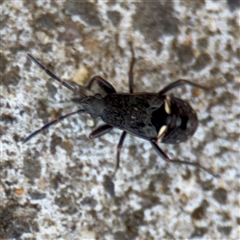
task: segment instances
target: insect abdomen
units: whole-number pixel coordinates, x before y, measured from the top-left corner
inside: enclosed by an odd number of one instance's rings
[[[195,112],[191,106],[186,102],[178,98],[173,97],[170,104],[171,106],[171,117],[170,122],[167,127],[167,130],[161,142],[166,143],[173,144],[185,141],[192,136],[195,132],[198,126],[198,121],[197,116]]]

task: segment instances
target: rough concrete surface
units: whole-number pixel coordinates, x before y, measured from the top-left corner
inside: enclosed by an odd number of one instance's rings
[[[206,0],[186,1],[125,2],[113,1],[78,2],[74,1],[43,1],[1,1],[1,154],[0,177],[1,205],[0,235],[2,239],[97,239],[101,240],[148,239],[239,239],[240,212],[239,207],[239,121],[240,49],[239,0],[211,1]],[[134,92],[156,92],[180,77],[208,87],[208,92],[189,87],[177,88],[170,93],[188,101],[198,114],[199,126],[193,137],[186,142],[174,145],[158,144],[170,158],[198,162],[219,177],[214,177],[199,169],[184,165],[167,164],[158,156],[147,141],[127,135],[122,151],[120,168],[113,180],[109,179],[115,168],[117,145],[122,131],[115,129],[98,139],[89,139],[89,133],[102,124],[101,119],[91,119],[86,113],[72,116],[57,124],[23,144],[22,142],[28,135],[48,122],[82,107],[72,100],[76,95],[53,80],[27,58],[26,53],[30,53],[59,77],[82,92],[89,94],[83,87],[92,76],[99,75],[106,79],[120,92],[128,92],[128,72],[131,59],[130,42],[132,43],[137,61],[134,67]],[[94,86],[93,92],[99,92],[99,88]]]

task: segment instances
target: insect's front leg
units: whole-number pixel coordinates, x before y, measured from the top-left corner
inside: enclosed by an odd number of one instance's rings
[[[116,91],[114,87],[108,82],[101,77],[99,76],[94,76],[89,82],[87,86],[86,87],[87,89],[91,89],[93,83],[96,82],[101,89],[107,94],[116,93]]]

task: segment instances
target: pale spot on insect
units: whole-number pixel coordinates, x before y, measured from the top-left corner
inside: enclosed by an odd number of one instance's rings
[[[190,121],[188,121],[187,123],[187,127],[186,125],[187,129],[188,129],[192,127],[193,125],[194,124]]]
[[[166,113],[170,115],[171,113],[170,102],[170,98],[168,95],[164,100],[164,108],[166,112]]]
[[[167,130],[168,126],[167,125],[163,125],[160,129],[157,136],[158,142],[160,142],[164,136],[164,135]]]
[[[176,127],[178,127],[182,124],[182,120],[179,116],[176,121]]]

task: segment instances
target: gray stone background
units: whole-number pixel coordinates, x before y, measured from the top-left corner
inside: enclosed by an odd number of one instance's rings
[[[3,239],[203,239],[239,239],[240,214],[239,209],[239,105],[240,61],[239,0],[218,1],[198,0],[195,1],[123,2],[113,1],[108,3],[104,1],[89,2],[35,1],[1,1],[1,162],[0,169],[1,213],[0,234]],[[23,145],[22,140],[35,130],[55,118],[81,107],[72,102],[73,93],[60,85],[49,77],[27,58],[26,53],[30,53],[60,77],[73,86],[80,88],[94,75],[100,75],[111,83],[120,92],[128,92],[128,73],[131,56],[129,41],[133,44],[137,61],[134,68],[135,78],[135,91],[156,92],[168,84],[181,77],[211,88],[207,93],[190,87],[173,90],[173,94],[189,101],[197,112],[199,119],[199,129],[189,141],[176,145],[160,145],[170,158],[185,159],[198,162],[220,176],[216,178],[198,169],[181,165],[167,164],[157,155],[148,142],[128,135],[121,154],[121,166],[113,182],[107,180],[106,176],[114,171],[116,156],[116,148],[122,131],[116,130],[97,139],[92,140],[88,138],[89,133],[102,123],[100,119],[94,120],[85,114],[73,116],[54,126]],[[100,91],[96,86],[93,91]]]

